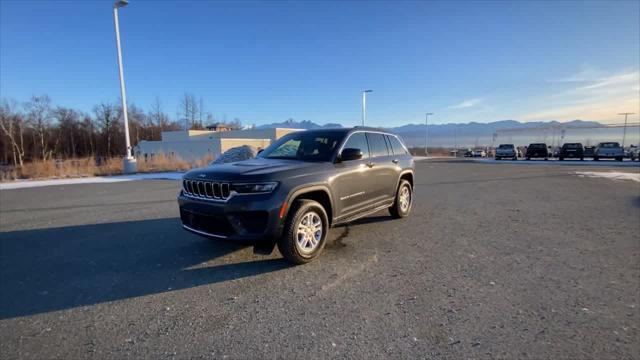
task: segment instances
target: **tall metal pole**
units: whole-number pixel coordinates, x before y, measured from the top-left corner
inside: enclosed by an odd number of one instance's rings
[[[366,92],[363,91],[362,94],[362,126],[365,126],[366,114]]]
[[[363,90],[362,93],[362,126],[365,126],[366,118],[366,93],[372,92],[374,90]]]
[[[428,116],[430,115],[434,115],[434,113],[426,113],[425,116],[425,156],[428,156]]]
[[[128,2],[124,1],[116,1],[113,8],[115,29],[116,36],[117,56],[118,61],[122,108],[123,114],[125,135],[126,147],[126,152],[125,157],[123,160],[123,171],[126,173],[131,173],[136,172],[136,162],[132,155],[132,151],[130,142],[126,93],[124,79],[122,58],[119,25],[118,8],[126,6]]]
[[[627,123],[627,119],[628,115],[631,115],[636,113],[626,112],[624,113],[620,113],[617,115],[624,115],[625,117],[625,122],[623,130],[622,148],[624,149],[624,146],[626,138]]]

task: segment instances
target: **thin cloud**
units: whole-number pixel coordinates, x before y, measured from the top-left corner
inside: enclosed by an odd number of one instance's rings
[[[476,98],[472,99],[466,100],[458,104],[450,106],[449,108],[452,109],[461,109],[474,107],[480,105],[483,101],[483,100],[479,98]]]
[[[541,101],[544,107],[536,111],[518,117],[523,120],[565,120],[580,119],[610,122],[619,121],[617,113],[625,111],[633,111],[640,107],[640,70],[629,70],[595,78],[581,80],[582,84],[568,88]],[[575,80],[581,76],[573,76]]]

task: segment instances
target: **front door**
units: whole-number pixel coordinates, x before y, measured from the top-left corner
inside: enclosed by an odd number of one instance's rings
[[[369,150],[365,134],[362,132],[358,132],[351,135],[343,148],[354,148],[362,150],[363,155],[362,159],[356,160],[338,162],[334,165],[338,171],[336,176],[332,180],[332,187],[335,192],[334,198],[337,204],[336,217],[349,216],[371,203],[372,199],[371,192],[366,185],[371,183],[371,174]]]

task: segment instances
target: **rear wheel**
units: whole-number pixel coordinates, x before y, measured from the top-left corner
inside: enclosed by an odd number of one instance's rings
[[[559,161],[563,161],[565,159],[563,157],[559,157]]]
[[[598,156],[594,156],[593,160],[595,161],[599,161],[599,157]]]
[[[623,161],[623,157],[618,157],[617,156],[616,161]]]
[[[292,207],[282,236],[277,243],[278,248],[284,258],[293,263],[298,264],[308,263],[318,257],[322,251],[325,245],[328,228],[328,217],[325,210],[321,204],[312,200],[297,200]]]
[[[389,208],[389,211],[392,216],[396,218],[402,218],[408,216],[410,212],[412,206],[413,194],[411,184],[405,180],[401,180],[399,184],[398,189],[396,193],[396,197],[393,206]]]

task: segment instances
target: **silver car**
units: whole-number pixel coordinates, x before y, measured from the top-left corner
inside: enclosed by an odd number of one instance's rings
[[[599,143],[595,150],[594,155],[594,160],[597,161],[604,158],[614,159],[618,161],[623,161],[624,157],[624,150],[618,142],[603,142]]]
[[[500,144],[498,148],[496,149],[495,158],[496,160],[500,160],[506,158],[512,159],[513,160],[517,160],[518,156],[519,156],[519,152],[513,144]]]

